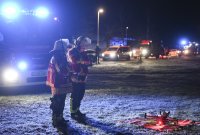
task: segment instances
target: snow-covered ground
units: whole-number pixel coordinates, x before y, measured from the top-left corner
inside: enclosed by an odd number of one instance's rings
[[[171,111],[171,116],[183,119],[191,119],[196,121],[200,121],[200,57],[190,58],[186,57],[180,59],[158,60],[152,59],[139,62],[137,60],[125,61],[109,61],[103,62],[99,65],[94,65],[90,70],[90,74],[88,78],[88,84],[86,93],[82,103],[81,110],[87,114],[89,124],[85,125],[77,123],[70,118],[69,111],[69,93],[67,96],[64,117],[70,120],[69,123],[70,126],[69,131],[70,134],[93,135],[134,134],[132,135],[151,134],[189,134],[193,135],[200,134],[200,126],[194,126],[194,127],[171,133],[153,131],[129,124],[123,123],[121,121],[134,118],[140,116],[145,113],[157,114],[161,110]],[[0,96],[0,135],[25,135],[48,134],[53,135],[58,134],[56,130],[51,124],[51,112],[49,108],[50,101],[49,100],[50,94],[48,93],[38,94],[15,95],[11,96]]]

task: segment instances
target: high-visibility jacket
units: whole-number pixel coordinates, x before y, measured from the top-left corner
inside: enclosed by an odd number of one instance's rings
[[[65,64],[65,67],[62,66],[57,63],[55,57],[53,56],[50,61],[47,74],[47,79],[46,84],[52,88],[59,88],[64,87],[70,83],[70,69],[67,64],[66,66]],[[66,61],[67,63],[67,60]]]
[[[84,52],[79,52],[77,48],[73,48],[69,50],[67,58],[68,58],[68,62],[70,63],[70,66],[72,70],[73,75],[71,76],[74,77],[78,80],[83,81],[85,81],[86,78],[88,73],[88,65],[90,64],[87,54]]]

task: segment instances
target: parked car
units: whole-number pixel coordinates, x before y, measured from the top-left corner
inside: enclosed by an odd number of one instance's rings
[[[102,57],[104,61],[107,60],[119,60],[121,59],[130,60],[132,53],[129,46],[112,46],[110,47],[105,51],[102,53]]]

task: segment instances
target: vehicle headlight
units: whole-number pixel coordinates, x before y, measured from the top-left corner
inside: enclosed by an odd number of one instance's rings
[[[26,70],[27,68],[27,63],[24,61],[20,61],[17,66],[19,66],[17,67],[21,70]]]
[[[4,70],[2,75],[4,76],[2,76],[4,81],[7,82],[11,82],[9,83],[16,82],[18,79],[18,72],[15,70],[11,68],[7,69]]]
[[[102,57],[106,56],[104,55],[106,54],[102,53]]]
[[[134,53],[132,54],[136,54],[136,50],[131,51]]]
[[[116,53],[111,53],[110,56],[112,58],[116,57]]]
[[[184,52],[185,54],[189,54],[189,50],[185,50]]]
[[[143,56],[147,55],[148,51],[147,49],[143,49],[142,51],[142,55],[145,55]]]
[[[129,54],[130,58],[132,56],[132,52],[130,50]]]

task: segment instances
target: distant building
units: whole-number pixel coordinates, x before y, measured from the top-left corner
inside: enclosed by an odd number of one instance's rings
[[[133,38],[124,38],[116,37],[112,37],[114,38],[110,39],[110,46],[115,46],[120,45],[121,46],[125,46],[129,45],[130,40],[131,41],[135,41],[135,39]]]

